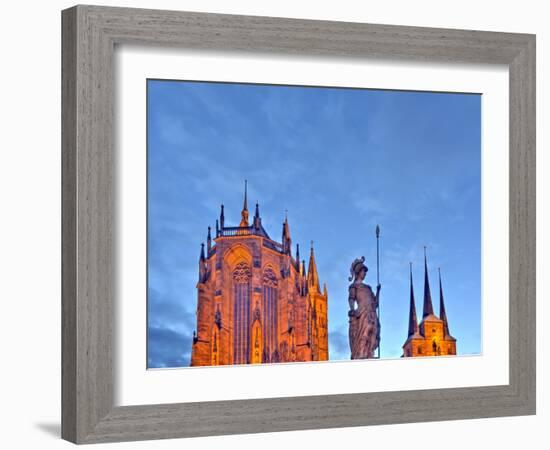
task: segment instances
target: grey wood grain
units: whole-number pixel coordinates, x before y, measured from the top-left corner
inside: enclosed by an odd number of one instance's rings
[[[277,431],[531,414],[535,412],[535,39],[534,35],[382,25],[87,6],[77,6],[62,12],[62,107],[62,206],[62,279],[62,436],[70,442],[85,443]],[[510,383],[501,386],[230,401],[113,407],[113,330],[115,265],[113,247],[115,193],[112,167],[116,157],[113,134],[113,46],[124,43],[234,52],[259,52],[307,57],[314,55],[335,58],[374,58],[494,64],[507,64],[510,78]]]
[[[76,212],[77,206],[76,197],[76,99],[76,63],[77,59],[76,46],[76,39],[68,39],[64,38],[62,42],[62,219],[62,436],[72,441],[76,441],[76,412],[77,408],[76,397],[76,362],[77,358],[76,311],[77,306],[76,275],[77,260],[76,249]],[[70,9],[62,17],[62,33],[63,37],[74,36],[76,24],[76,9]]]

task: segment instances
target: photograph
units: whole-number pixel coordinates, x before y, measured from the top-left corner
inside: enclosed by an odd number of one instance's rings
[[[425,357],[481,355],[481,95],[473,93],[428,92],[318,86],[295,86],[184,80],[147,79],[147,369]]]
[[[66,450],[73,444],[96,450],[205,450],[334,449],[351,446],[390,450],[430,445],[449,450],[540,450],[549,439],[550,380],[550,334],[543,326],[550,318],[549,298],[550,202],[543,199],[550,188],[547,124],[550,108],[550,29],[546,2],[462,2],[453,7],[426,0],[315,2],[234,0],[103,1],[96,4],[35,0],[3,3],[2,138],[2,292],[3,296],[2,449]]]

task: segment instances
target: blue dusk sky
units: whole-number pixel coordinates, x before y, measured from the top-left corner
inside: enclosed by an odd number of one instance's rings
[[[200,243],[205,242],[208,225],[214,227],[222,202],[225,206],[226,226],[238,226],[242,207],[244,179],[248,180],[249,210],[258,200],[264,228],[278,242],[286,209],[294,246],[298,242],[306,262],[313,239],[320,281],[327,284],[329,299],[329,359],[349,359],[348,332],[348,278],[351,261],[363,255],[369,268],[366,283],[376,286],[376,225],[380,224],[381,357],[400,358],[407,334],[409,307],[409,262],[412,262],[417,313],[421,318],[424,282],[423,247],[427,246],[429,274],[435,313],[439,314],[438,266],[441,270],[450,333],[457,338],[457,354],[475,354],[481,352],[480,289],[481,99],[480,95],[334,88],[300,87],[148,80],[148,368],[189,366],[193,330],[196,326],[196,289]]]

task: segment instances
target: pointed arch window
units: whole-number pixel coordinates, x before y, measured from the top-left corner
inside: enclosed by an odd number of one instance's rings
[[[262,328],[259,320],[254,320],[252,327],[252,336],[251,334],[252,341],[251,364],[257,364],[262,362],[262,355],[263,351],[262,346],[263,346],[262,337]]]
[[[219,339],[219,332],[218,328],[214,325],[212,330],[211,345],[211,365],[214,366],[219,365],[219,350],[220,346]]]
[[[318,360],[318,325],[317,320],[316,309],[312,308],[310,331],[311,333],[311,344],[312,360]]]
[[[241,262],[236,265],[233,274],[234,296],[234,313],[233,342],[234,364],[248,364],[248,360],[250,339],[249,335],[250,313],[250,290],[251,270],[247,263]]]
[[[277,330],[278,332],[278,282],[276,273],[269,267],[264,270],[263,277],[263,315],[262,320],[263,326],[264,358],[264,362],[274,362],[274,354],[278,347]]]
[[[306,309],[307,330],[307,343],[310,347],[312,343],[312,325],[311,321],[312,321],[311,309],[311,305],[307,302]]]

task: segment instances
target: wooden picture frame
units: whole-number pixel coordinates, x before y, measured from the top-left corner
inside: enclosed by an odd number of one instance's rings
[[[397,423],[535,414],[535,35],[273,18],[89,6],[76,6],[62,12],[62,400],[62,438],[77,443],[87,443],[358,426]],[[322,55],[335,57],[408,59],[421,61],[505,64],[509,69],[509,169],[510,228],[509,331],[509,385],[496,386],[261,399],[114,407],[113,395],[114,229],[113,53],[116,45],[125,43],[201,49],[252,51],[270,54]]]

